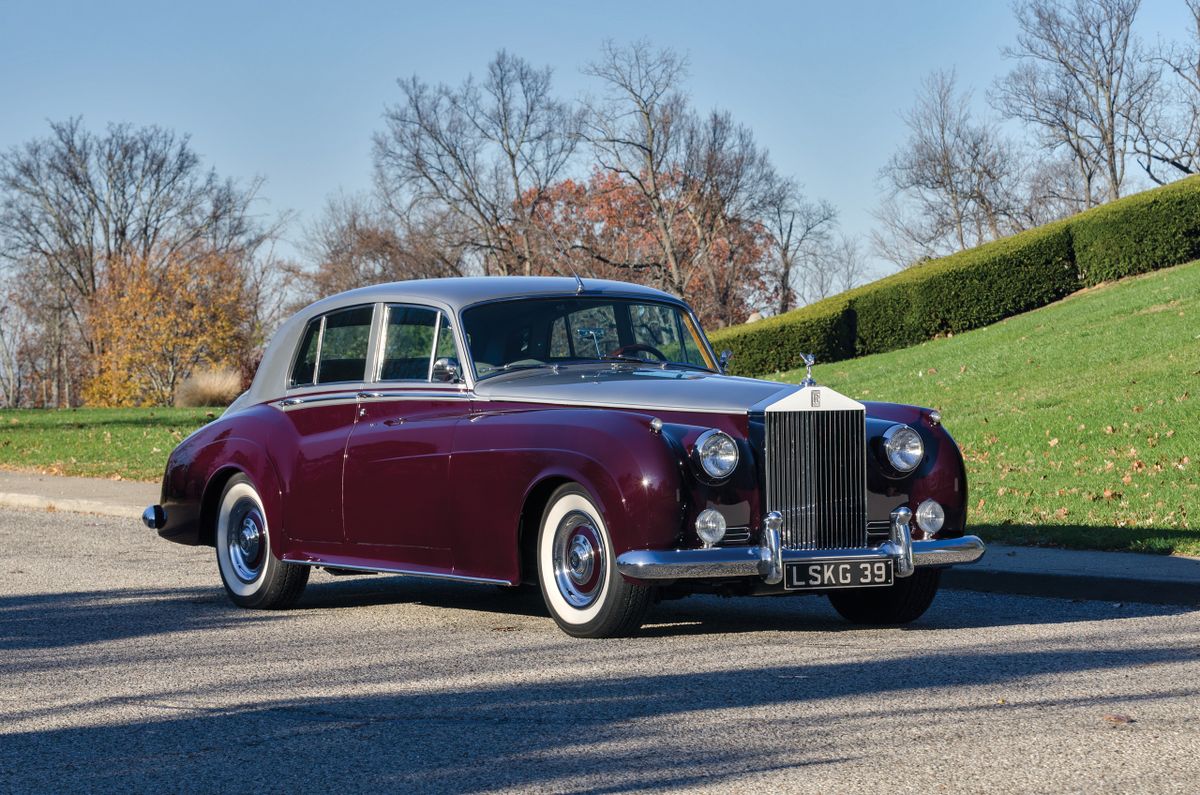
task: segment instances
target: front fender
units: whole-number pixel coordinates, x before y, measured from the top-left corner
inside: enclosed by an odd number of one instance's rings
[[[451,482],[471,495],[454,506],[457,520],[454,544],[455,571],[460,573],[514,580],[520,576],[519,532],[524,508],[541,484],[568,481],[579,482],[599,503],[617,554],[632,549],[671,547],[680,536],[685,495],[677,457],[663,436],[650,428],[651,415],[600,409],[559,408],[536,410],[488,410],[459,425],[450,470]],[[540,516],[528,518],[535,533]]]

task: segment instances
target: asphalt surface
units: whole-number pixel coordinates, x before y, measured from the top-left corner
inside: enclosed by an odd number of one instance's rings
[[[633,790],[849,792],[1194,792],[1200,771],[1200,612],[1174,607],[944,591],[924,618],[907,629],[860,629],[845,625],[821,598],[691,599],[657,605],[641,638],[615,641],[570,640],[547,617],[536,594],[512,595],[490,588],[382,576],[339,578],[316,572],[299,608],[282,614],[238,610],[223,597],[211,550],[170,545],[129,520],[0,508],[0,792],[102,791],[526,791],[612,793]]]

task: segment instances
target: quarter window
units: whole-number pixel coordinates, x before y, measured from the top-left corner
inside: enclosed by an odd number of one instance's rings
[[[319,317],[310,321],[307,326],[292,369],[292,375],[289,381],[289,387],[308,386],[315,383],[316,366],[323,318]]]

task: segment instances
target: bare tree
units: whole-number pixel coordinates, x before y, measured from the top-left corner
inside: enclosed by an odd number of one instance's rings
[[[880,173],[888,193],[876,214],[881,227],[874,236],[876,250],[902,267],[928,257],[968,248],[1012,231],[1017,204],[1018,178],[1013,151],[991,124],[974,120],[970,110],[970,94],[958,92],[954,72],[934,71],[922,82],[914,104],[903,116],[910,137]]]
[[[767,196],[762,211],[763,222],[770,235],[771,261],[768,271],[778,314],[788,312],[796,306],[798,298],[804,301],[811,301],[806,271],[823,261],[820,253],[827,248],[838,217],[836,209],[825,200],[809,200],[793,179],[776,179]]]
[[[687,288],[686,257],[680,246],[678,224],[690,199],[683,178],[689,117],[687,100],[679,87],[688,70],[685,58],[668,49],[655,50],[644,39],[622,48],[609,41],[604,44],[601,58],[586,68],[585,73],[601,81],[606,89],[602,101],[588,101],[584,130],[600,169],[634,185],[648,208],[653,236],[662,259],[652,263],[626,263],[630,267],[644,271],[650,264],[660,286],[682,296]]]
[[[486,272],[530,274],[548,269],[548,263],[534,261],[537,247],[532,220],[547,190],[561,177],[570,162],[578,139],[578,113],[552,95],[550,68],[536,69],[526,61],[501,50],[492,61],[481,84],[469,77],[459,88],[428,85],[415,76],[398,82],[404,95],[403,102],[387,109],[385,130],[375,136],[375,169],[379,190],[399,216],[453,214],[456,222],[450,226],[462,235],[452,248],[468,248],[480,258]]]
[[[416,220],[411,217],[400,219],[378,206],[370,197],[339,195],[328,200],[322,216],[306,230],[307,254],[316,267],[296,271],[300,288],[299,302],[305,304],[317,297],[378,283],[411,279],[466,275],[465,251],[444,246],[441,236],[444,232],[437,216],[423,216]],[[458,233],[452,233],[447,237],[456,238]]]
[[[1098,179],[1110,200],[1120,197],[1125,178],[1125,158],[1133,143],[1134,129],[1130,120],[1144,116],[1155,92],[1156,74],[1146,67],[1132,28],[1141,0],[1023,0],[1015,8],[1019,31],[1016,47],[1005,48],[1004,55],[1017,61],[1015,68],[995,85],[993,100],[1006,117],[1020,120],[1036,128],[1042,145],[1051,151],[1066,150],[1074,162],[1087,200],[1091,198]]]
[[[1129,119],[1136,133],[1133,143],[1133,152],[1139,165],[1150,179],[1157,184],[1164,184],[1172,179],[1200,172],[1200,0],[1185,0],[1191,16],[1188,41],[1161,47],[1144,68],[1156,71],[1161,80],[1154,100],[1129,109],[1132,114]]]
[[[203,169],[187,138],[158,127],[110,126],[103,137],[87,132],[78,118],[51,124],[51,134],[0,155],[0,256],[26,267],[41,266],[69,295],[68,310],[86,339],[83,316],[110,263],[133,257],[160,264],[186,262],[193,251],[215,252],[227,256],[251,256],[277,229],[260,225],[250,211],[262,184],[258,179],[245,188]]]
[[[756,283],[764,278],[763,261],[769,232],[760,220],[770,201],[777,179],[766,151],[758,146],[749,127],[735,123],[729,112],[714,111],[702,120],[692,119],[686,128],[682,179],[688,201],[682,207],[694,241],[691,268],[695,279],[703,282],[702,288],[693,291],[693,296],[709,303],[704,313],[722,326],[738,323],[747,313],[747,301],[755,291]]]

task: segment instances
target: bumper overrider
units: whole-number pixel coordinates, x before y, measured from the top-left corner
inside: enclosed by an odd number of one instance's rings
[[[917,567],[939,567],[977,562],[985,552],[985,544],[977,536],[917,541],[912,541],[910,527],[912,512],[906,506],[892,512],[889,540],[875,548],[803,550],[783,549],[781,541],[782,516],[777,512],[770,512],[765,519],[761,544],[755,547],[716,547],[701,549],[655,550],[633,550],[620,555],[617,560],[618,570],[625,576],[646,581],[726,578],[759,576],[766,585],[777,585],[783,580],[785,563],[817,564],[850,561],[893,561],[897,578],[911,576]]]

